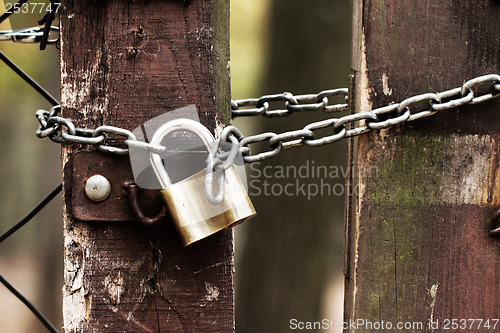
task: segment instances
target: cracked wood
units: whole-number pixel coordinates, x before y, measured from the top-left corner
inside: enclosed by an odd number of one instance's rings
[[[374,322],[420,322],[422,327],[409,329],[404,332],[429,332],[429,322],[447,319],[498,318],[500,302],[500,241],[488,235],[490,217],[500,205],[498,181],[500,101],[496,100],[480,105],[460,107],[423,120],[362,136],[349,145],[350,181],[357,190],[348,200],[345,320],[365,319]],[[500,39],[497,26],[500,7],[490,0],[444,1],[405,1],[359,0],[354,2],[354,20],[353,69],[355,85],[353,99],[356,112],[364,111],[428,91],[441,91],[457,86],[475,76],[500,72]],[[376,174],[365,175],[361,171],[376,167]],[[441,326],[436,331],[447,331]]]
[[[224,0],[158,1],[81,1],[67,0],[61,6],[61,56],[62,112],[79,126],[93,128],[103,124],[123,127],[131,130],[148,120],[163,113],[191,104],[196,104],[202,123],[212,130],[219,128],[230,119],[227,107],[230,103],[229,66],[229,2]],[[82,190],[65,175],[64,180],[65,201],[64,226],[65,249],[64,332],[234,332],[233,271],[234,267],[232,231],[225,231],[187,248],[183,247],[175,230],[168,221],[158,227],[148,228],[134,222],[76,221],[71,214],[69,192]],[[86,147],[65,146],[62,151],[63,167],[73,153]],[[118,188],[123,184],[110,184]]]

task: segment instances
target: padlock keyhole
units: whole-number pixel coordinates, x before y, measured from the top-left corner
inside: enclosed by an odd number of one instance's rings
[[[170,178],[172,183],[174,184],[193,175],[202,170],[206,167],[205,162],[207,154],[206,151],[201,153],[197,152],[180,152],[176,154],[170,156],[163,160],[163,164]]]
[[[208,151],[203,142],[197,135],[189,131],[181,130],[183,131],[175,131],[166,136],[162,141],[162,145],[166,147],[165,153],[159,154],[162,158],[163,165],[170,179],[173,184],[189,177],[206,168],[206,159],[208,155]]]

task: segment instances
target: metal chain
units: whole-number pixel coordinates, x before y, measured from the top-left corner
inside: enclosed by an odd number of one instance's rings
[[[241,153],[245,164],[264,160],[275,156],[285,149],[303,146],[321,146],[347,138],[360,135],[373,130],[378,130],[430,116],[442,111],[455,108],[462,105],[482,103],[500,96],[500,75],[490,74],[471,79],[459,87],[441,92],[423,94],[410,97],[401,102],[358,113],[311,123],[303,128],[278,134],[270,132],[245,137],[233,126],[226,127],[223,131],[216,147],[209,155],[207,162],[211,170],[226,169],[236,160],[236,152]],[[52,141],[63,144],[77,143],[96,146],[98,150],[116,154],[127,154],[129,149],[106,143],[110,134],[125,137],[124,143],[130,147],[146,149],[154,153],[161,153],[165,148],[137,140],[134,134],[126,129],[110,126],[102,126],[95,129],[76,128],[71,120],[60,117],[60,107],[58,104],[49,111],[39,110],[36,114],[40,127],[36,133],[39,138],[49,137]],[[323,91],[317,94],[295,95],[288,93],[263,96],[259,98],[236,100],[231,102],[233,117],[261,115],[267,117],[277,117],[288,116],[296,112],[322,111],[327,112],[340,112],[349,110],[348,103],[329,104],[329,98],[340,97],[346,101],[348,93],[346,88]],[[270,150],[252,155],[250,145],[267,140]],[[315,131],[325,128],[332,128],[332,134],[318,138]],[[271,109],[270,102],[283,103],[285,108]],[[481,91],[488,87],[487,92],[477,97],[475,91],[481,85]]]
[[[71,120],[59,116],[61,111],[61,106],[56,104],[50,111],[40,110],[36,111],[36,116],[40,124],[39,128],[36,132],[36,136],[40,138],[48,137],[54,142],[61,144],[71,144],[76,143],[86,145],[93,145],[99,150],[105,152],[120,155],[125,155],[129,153],[129,149],[109,144],[105,144],[105,141],[109,141],[109,134],[125,138],[124,143],[131,147],[147,149],[155,153],[160,153],[164,151],[166,147],[153,145],[137,140],[136,136],[129,130],[113,126],[100,126],[95,129],[81,128],[77,128]]]
[[[366,133],[372,130],[378,130],[430,116],[444,110],[452,109],[465,104],[478,104],[500,96],[500,75],[491,74],[474,78],[466,82],[460,87],[436,93],[427,93],[407,98],[401,102],[377,108],[373,110],[348,115],[338,118],[331,118],[309,124],[302,129],[289,131],[278,134],[271,132],[263,133],[239,139],[241,152],[245,163],[250,163],[264,160],[275,156],[285,149],[303,146],[319,146]],[[308,111],[314,108],[325,111],[346,111],[346,104],[328,105],[328,97],[335,95],[347,96],[347,89],[337,89],[333,95],[332,90],[314,95],[293,96],[288,94],[265,96],[259,99],[249,99],[232,102],[234,116],[235,111],[237,116],[249,115],[280,116],[289,115],[293,112],[300,111]],[[253,155],[249,145],[267,140],[270,150]],[[285,101],[286,110],[270,110],[266,103],[271,100],[276,101]],[[329,127],[333,129],[333,134],[319,138],[315,135],[314,131]],[[485,83],[489,84],[489,91],[477,97],[473,89]],[[300,103],[292,104],[292,101],[306,101],[312,104],[300,105]],[[240,108],[249,105],[254,108],[247,110],[240,110]]]
[[[295,96],[288,92],[282,94],[268,95],[257,98],[234,100],[231,103],[232,114],[233,118],[243,116],[250,116],[261,115],[265,117],[279,117],[288,116],[295,112],[306,111],[313,111],[336,112],[348,111],[349,107],[347,102],[348,92],[348,88],[342,88],[338,89],[326,90],[317,94],[297,95]],[[270,110],[270,102],[280,102],[284,103],[284,109],[279,109]],[[329,105],[329,98],[333,99],[335,97],[342,97],[345,103]]]

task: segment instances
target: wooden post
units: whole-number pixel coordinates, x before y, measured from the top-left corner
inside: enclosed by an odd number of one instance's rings
[[[64,1],[61,16],[61,48],[62,108],[63,116],[71,119],[80,127],[96,128],[101,125],[119,126],[131,130],[153,117],[190,104],[196,104],[202,123],[212,130],[229,119],[230,92],[229,75],[229,1],[222,0],[134,1],[111,0],[107,1],[69,1]],[[148,228],[133,222],[76,221],[71,212],[70,191],[82,191],[66,174],[64,182],[65,195],[64,227],[65,247],[64,325],[66,332],[234,332],[233,277],[233,254],[232,231],[225,231],[187,248],[183,248],[175,231],[170,224],[155,228]],[[63,148],[63,164],[65,168],[75,152],[86,147],[67,146]],[[110,184],[117,187],[123,184]]]
[[[489,236],[488,222],[494,211],[500,207],[500,189],[498,180],[500,104],[498,99],[487,103],[445,111],[430,118],[358,137],[350,147],[351,180],[356,190],[348,202],[345,320],[363,320],[375,323],[387,322],[422,323],[422,327],[413,326],[404,332],[449,331],[454,323],[450,320],[457,319],[460,326],[467,319],[499,319],[500,293],[500,241]],[[500,72],[500,39],[497,22],[500,15],[500,6],[492,0],[430,1],[356,0],[354,4],[354,36],[353,69],[355,76],[354,102],[355,112],[365,111],[424,92],[437,92],[460,86],[467,80],[480,75]],[[466,331],[483,332],[490,331],[474,322],[468,321]],[[363,332],[380,331],[364,327]]]

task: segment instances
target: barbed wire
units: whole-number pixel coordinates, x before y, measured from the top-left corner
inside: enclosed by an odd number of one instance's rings
[[[28,27],[30,28],[25,28],[13,30],[0,30],[0,41],[8,41],[24,43],[40,43],[45,35],[45,27]],[[55,38],[47,39],[47,44],[55,44],[59,41],[59,37]],[[59,32],[59,27],[51,26],[49,32]]]

